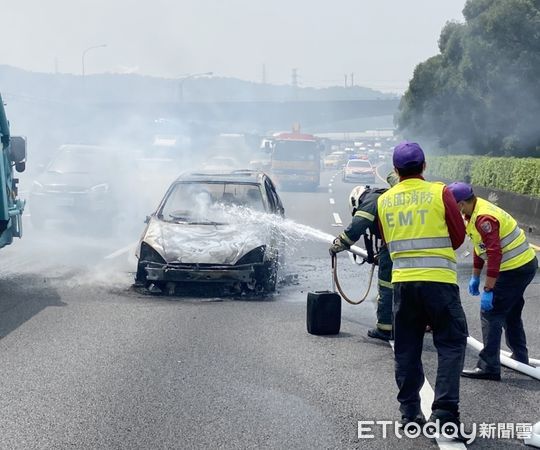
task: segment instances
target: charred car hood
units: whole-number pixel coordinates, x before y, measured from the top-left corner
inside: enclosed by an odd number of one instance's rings
[[[262,245],[268,244],[270,239],[270,231],[265,226],[252,224],[194,225],[165,222],[156,218],[151,218],[147,230],[142,240],[151,246],[169,263],[200,264],[214,264],[233,265],[248,252]]]

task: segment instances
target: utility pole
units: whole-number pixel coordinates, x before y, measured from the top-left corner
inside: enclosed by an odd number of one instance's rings
[[[344,87],[347,88],[348,84],[347,86],[347,81],[348,77],[347,74],[344,74]]]
[[[298,70],[297,68],[293,68],[292,70],[291,79],[291,84],[295,90],[298,86]]]
[[[297,67],[292,69],[291,78],[291,83],[293,90],[293,99],[296,100],[298,99],[298,71]]]
[[[351,76],[351,87],[354,87],[354,73],[351,73],[350,78]]]

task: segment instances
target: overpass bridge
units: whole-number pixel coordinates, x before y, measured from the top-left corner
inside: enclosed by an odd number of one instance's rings
[[[218,128],[230,129],[233,124],[240,128],[256,130],[268,130],[289,129],[293,123],[300,123],[303,128],[315,129],[330,124],[351,121],[358,119],[386,116],[392,117],[398,109],[399,99],[381,99],[379,100],[319,101],[299,101],[277,102],[254,101],[248,102],[225,102],[161,103],[99,103],[85,106],[97,114],[109,114],[113,112],[116,117],[126,117],[134,114],[153,119],[163,117],[180,119],[188,122],[209,124]]]

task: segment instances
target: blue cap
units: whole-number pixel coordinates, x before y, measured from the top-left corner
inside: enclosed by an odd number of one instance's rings
[[[454,182],[447,186],[452,193],[457,203],[461,201],[467,200],[471,198],[474,194],[472,187],[468,184],[464,182]]]
[[[425,161],[425,156],[423,151],[419,144],[414,142],[405,141],[395,146],[393,154],[393,163],[395,168],[402,169],[423,164]]]

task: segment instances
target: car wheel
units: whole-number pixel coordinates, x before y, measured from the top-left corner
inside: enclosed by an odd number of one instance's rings
[[[261,294],[269,294],[275,292],[277,284],[278,266],[277,258],[273,260],[266,262],[260,271],[257,278],[258,283],[262,289],[261,290]]]
[[[146,265],[138,261],[137,266],[137,270],[135,278],[135,285],[138,286],[145,287],[148,283],[147,278]]]

